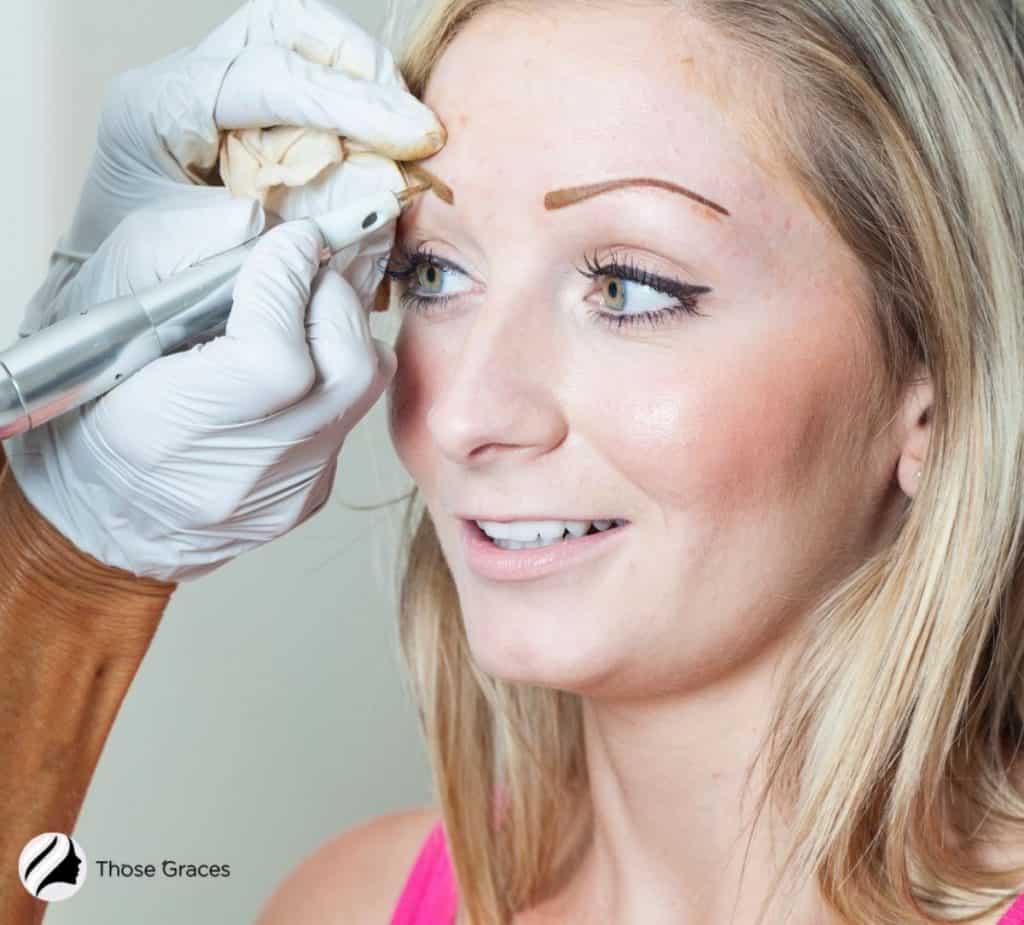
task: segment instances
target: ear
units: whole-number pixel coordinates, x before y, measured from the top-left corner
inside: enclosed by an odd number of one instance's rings
[[[930,375],[925,367],[918,367],[915,377],[907,388],[900,413],[902,424],[902,441],[896,475],[902,490],[908,497],[915,497],[922,480],[929,441],[933,414],[933,387]]]

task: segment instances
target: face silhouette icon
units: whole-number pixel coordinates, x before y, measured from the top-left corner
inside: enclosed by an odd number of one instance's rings
[[[56,883],[64,883],[74,887],[77,883],[82,860],[76,852],[73,841],[69,838],[67,842],[67,853],[40,883],[34,893],[38,898],[47,886]],[[26,878],[34,867],[58,850],[59,836],[55,836],[51,841],[33,860],[26,870],[25,874]]]

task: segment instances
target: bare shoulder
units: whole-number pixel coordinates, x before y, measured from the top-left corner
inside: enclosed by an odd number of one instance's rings
[[[406,879],[429,832],[441,818],[439,807],[425,806],[379,816],[358,825],[329,840],[301,861],[278,886],[262,910],[254,925],[327,925],[356,922],[377,923],[388,925]]]

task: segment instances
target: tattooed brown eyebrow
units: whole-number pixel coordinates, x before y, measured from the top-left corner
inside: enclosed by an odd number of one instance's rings
[[[454,195],[450,187],[426,168],[414,163],[402,163],[400,167],[407,181],[410,177],[419,182],[426,183],[441,200],[450,205],[454,205]]]
[[[731,216],[730,211],[712,200],[684,187],[669,181],[653,178],[627,178],[554,190],[545,195],[544,204],[548,211],[567,207],[610,191],[624,188],[647,187],[654,187],[667,190],[684,196],[723,216]]]
[[[608,192],[625,188],[652,187],[662,189],[682,195],[707,208],[717,215],[730,217],[730,211],[711,199],[673,182],[654,178],[625,178],[621,179],[558,189],[547,193],[544,198],[544,208],[550,211],[564,208]],[[401,167],[407,177],[428,184],[440,199],[450,205],[454,205],[454,194],[450,186],[427,169],[417,164],[405,163]]]

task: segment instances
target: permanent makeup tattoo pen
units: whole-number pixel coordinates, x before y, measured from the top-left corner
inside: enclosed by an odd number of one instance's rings
[[[237,247],[196,264],[146,290],[95,306],[24,337],[0,354],[0,440],[24,432],[109,391],[155,359],[222,334],[230,312],[235,279],[261,235]],[[398,192],[382,191],[315,219],[332,254],[366,237],[396,218],[408,203],[431,186],[420,184]]]

